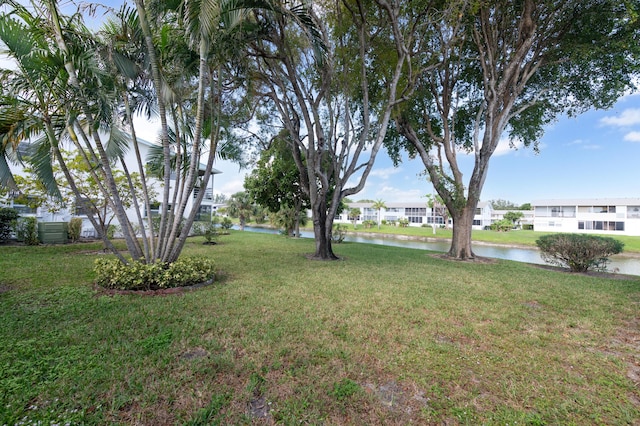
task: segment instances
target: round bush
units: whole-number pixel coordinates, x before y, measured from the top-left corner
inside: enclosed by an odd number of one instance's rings
[[[541,256],[544,261],[558,266],[567,267],[574,272],[584,272],[590,269],[604,271],[611,255],[621,253],[625,244],[613,238],[582,234],[549,234],[539,238],[536,243],[541,252]]]
[[[212,259],[196,257],[184,257],[172,263],[166,264],[159,262],[154,263],[132,262],[125,264],[116,259],[99,259],[95,260],[96,284],[105,288],[121,290],[154,290],[188,286],[202,283],[213,279],[215,275],[215,265]]]

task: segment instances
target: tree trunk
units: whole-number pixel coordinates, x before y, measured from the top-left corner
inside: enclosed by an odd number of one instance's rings
[[[333,218],[328,217],[324,201],[319,203],[312,209],[315,241],[316,249],[313,259],[320,260],[337,260],[338,258],[333,252],[332,248],[331,233]]]
[[[473,221],[476,205],[470,206],[468,203],[464,208],[452,213],[454,223],[453,230],[452,240],[450,249],[447,255],[453,258],[462,260],[475,258],[471,245],[471,238]]]

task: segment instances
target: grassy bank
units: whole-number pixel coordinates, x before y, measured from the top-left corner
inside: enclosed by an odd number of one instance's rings
[[[313,251],[313,240],[296,240],[274,235],[234,232],[215,246],[204,246],[194,239],[184,252],[214,257],[220,268],[219,280],[214,285],[174,296],[100,295],[91,288],[92,268],[99,246],[86,244],[57,247],[1,247],[0,265],[0,424],[99,423],[144,424],[516,424],[630,424],[640,417],[639,362],[640,280],[628,281],[573,275],[506,261],[484,264],[471,264],[442,260],[420,250],[350,243],[335,246],[344,261],[312,262],[303,255]]]
[[[513,245],[536,246],[536,240],[542,236],[548,233],[525,230],[517,230],[506,232],[501,232],[486,230],[474,230],[472,233],[472,240],[475,241],[496,244]],[[401,235],[432,238],[451,239],[452,235],[452,229],[447,229],[437,228],[434,235],[433,229],[429,227],[409,227],[403,228],[384,225],[378,230],[377,226],[368,229],[359,224],[355,230],[352,224],[346,225],[349,232],[363,232],[379,234]],[[604,235],[615,238],[625,243],[625,252],[640,253],[640,237],[611,235]]]

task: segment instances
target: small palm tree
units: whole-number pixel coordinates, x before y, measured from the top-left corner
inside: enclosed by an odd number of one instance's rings
[[[382,199],[378,199],[373,203],[372,208],[376,209],[378,213],[378,229],[380,229],[381,219],[381,209],[386,209],[387,207],[385,203]]]
[[[253,209],[253,203],[251,198],[248,193],[244,192],[237,192],[231,196],[228,203],[227,210],[228,214],[233,217],[238,217],[240,230],[244,230],[246,222],[250,220]]]
[[[356,229],[357,225],[357,221],[359,216],[361,215],[361,211],[360,208],[352,208],[349,213],[349,218],[353,221],[354,229]]]

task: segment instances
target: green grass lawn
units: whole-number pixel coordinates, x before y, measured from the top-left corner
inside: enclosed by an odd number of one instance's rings
[[[334,247],[343,260],[332,262],[310,261],[304,256],[313,252],[313,240],[234,231],[214,246],[204,246],[198,238],[188,243],[184,253],[214,257],[220,270],[216,284],[181,294],[155,296],[98,294],[92,287],[92,263],[99,255],[99,244],[0,248],[0,424],[312,424],[564,424],[634,424],[640,416],[640,352],[640,280],[621,280],[570,274],[514,262],[468,263],[443,260],[421,250],[351,243]]]

